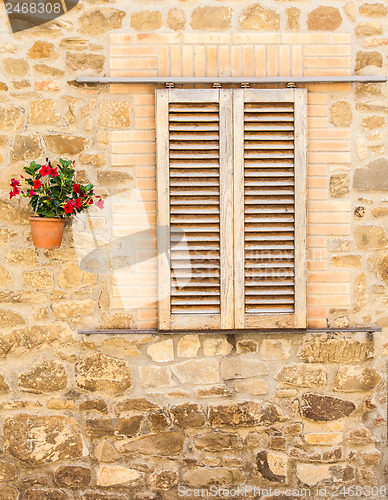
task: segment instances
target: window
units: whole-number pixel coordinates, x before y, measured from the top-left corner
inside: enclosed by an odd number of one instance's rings
[[[301,328],[306,326],[306,186],[306,91],[302,89],[269,90],[237,89],[191,90],[168,89],[156,91],[157,167],[158,253],[158,321],[160,330],[190,329]]]

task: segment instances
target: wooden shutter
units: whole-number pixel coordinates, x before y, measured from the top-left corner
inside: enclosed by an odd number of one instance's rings
[[[156,91],[158,223],[158,254],[159,278],[158,321],[160,329],[232,328],[234,324],[233,311],[233,259],[232,160],[232,92],[223,90],[173,90]]]
[[[304,89],[281,90],[236,90],[234,94],[234,262],[235,284],[235,328],[289,328],[306,326],[306,286],[305,281],[306,249],[306,141],[306,96]]]
[[[172,90],[156,91],[158,244],[159,290],[158,307],[159,329],[287,328],[306,326],[306,123],[306,92],[302,89],[272,90]]]

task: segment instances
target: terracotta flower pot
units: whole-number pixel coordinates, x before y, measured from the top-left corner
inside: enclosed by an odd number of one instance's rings
[[[52,249],[60,247],[62,241],[65,219],[34,217],[29,217],[31,227],[31,231],[33,243],[36,248]]]

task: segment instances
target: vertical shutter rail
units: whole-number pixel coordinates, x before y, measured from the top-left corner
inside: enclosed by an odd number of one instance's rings
[[[300,328],[307,328],[306,286],[307,246],[306,223],[306,206],[307,200],[306,177],[307,153],[307,89],[295,89],[295,192],[295,235],[296,235],[295,248],[295,327]]]
[[[244,91],[241,89],[234,90],[233,109],[233,131],[234,153],[234,261],[235,315],[235,328],[245,328],[245,273],[244,232]]]
[[[157,251],[158,273],[158,328],[161,330],[167,330],[171,328],[170,313],[170,307],[171,293],[170,284],[171,280],[170,269],[170,233],[169,210],[169,170],[168,157],[169,141],[168,118],[168,90],[161,90],[156,93],[156,120],[157,146],[156,150],[157,172]]]

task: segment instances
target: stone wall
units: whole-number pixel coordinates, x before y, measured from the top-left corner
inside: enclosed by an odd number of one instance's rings
[[[0,432],[0,499],[38,499],[180,499],[178,487],[199,488],[245,484],[267,489],[310,488],[312,498],[331,498],[330,491],[339,485],[369,487],[386,485],[387,463],[386,381],[388,277],[388,185],[386,85],[370,83],[351,86],[309,86],[310,118],[317,127],[309,142],[309,203],[326,202],[310,214],[309,225],[309,252],[309,326],[345,327],[381,325],[384,333],[370,334],[266,335],[79,336],[79,327],[121,328],[155,326],[155,306],[124,308],[115,291],[119,276],[80,269],[77,244],[90,225],[116,237],[134,213],[123,207],[120,196],[140,190],[150,226],[155,223],[155,187],[153,86],[91,87],[74,83],[77,76],[129,73],[153,74],[152,57],[157,50],[161,71],[197,74],[204,45],[226,37],[230,41],[221,43],[232,57],[221,69],[251,74],[249,45],[238,65],[236,44],[249,38],[274,47],[265,53],[272,72],[282,70],[276,55],[281,36],[290,45],[309,45],[310,74],[320,74],[329,67],[332,74],[386,74],[387,2],[345,2],[265,1],[258,3],[231,1],[82,2],[73,11],[46,26],[13,35],[0,35],[0,155],[2,200],[0,204],[0,314],[2,329],[0,337]],[[8,179],[20,173],[26,161],[60,156],[76,159],[79,180],[91,180],[107,202],[115,200],[105,218],[98,212],[66,229],[63,247],[50,252],[32,248],[25,200],[8,200]],[[167,38],[181,42],[183,55],[191,49],[193,67],[175,61],[160,45]],[[323,63],[322,43],[311,40],[325,40],[343,49]],[[385,499],[384,489],[373,490],[372,498]],[[142,281],[152,298],[154,282]],[[298,491],[284,493],[283,498],[298,498]],[[316,158],[323,141],[327,155]],[[327,485],[326,495],[315,492]],[[333,60],[341,60],[335,70]]]

